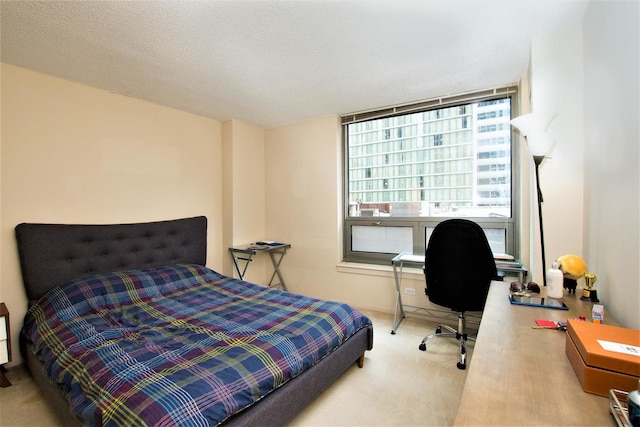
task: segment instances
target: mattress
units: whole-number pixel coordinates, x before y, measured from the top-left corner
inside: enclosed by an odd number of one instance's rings
[[[97,275],[69,281],[51,290],[30,308],[25,319],[24,338],[31,343],[35,356],[44,363],[45,370],[52,383],[62,388],[70,403],[72,412],[88,425],[217,425],[254,404],[326,357],[358,331],[371,326],[370,319],[348,305],[293,294],[227,277],[200,265],[179,264],[146,270],[136,270]]]

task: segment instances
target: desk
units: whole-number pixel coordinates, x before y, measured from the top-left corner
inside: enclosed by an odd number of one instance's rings
[[[419,315],[426,316],[447,321],[452,321],[457,325],[458,318],[456,313],[448,310],[403,304],[401,296],[401,291],[402,271],[404,266],[423,269],[425,259],[425,255],[418,255],[402,252],[397,255],[391,260],[393,268],[394,279],[396,288],[396,297],[393,326],[391,334],[395,334],[397,329],[402,321],[405,317],[405,309],[409,309],[408,313]],[[513,262],[502,261],[496,260],[496,267],[499,272],[506,273],[516,273],[520,281],[526,282],[527,270],[521,266],[520,261],[515,261],[518,265]],[[479,317],[479,315],[470,314],[470,317]]]
[[[291,246],[290,244],[280,243],[264,244],[265,245],[251,244],[228,248],[240,279],[243,280],[248,266],[252,260],[254,255],[261,253],[267,253],[270,257],[274,270],[268,283],[269,287],[281,286],[283,290],[288,291],[280,270],[280,265],[287,251]],[[277,274],[280,283],[273,283]],[[241,267],[242,261],[245,264]]]
[[[470,360],[467,376],[455,422],[456,426],[501,425],[596,425],[601,426],[616,425],[608,409],[608,398],[584,392],[565,353],[566,332],[541,329],[532,329],[535,319],[562,321],[584,315],[587,319],[591,318],[591,303],[581,301],[577,295],[566,295],[563,299],[569,308],[569,311],[512,305],[508,301],[509,283],[496,281],[491,284],[476,342]],[[617,325],[609,313],[605,313],[605,324]],[[544,288],[541,295],[545,295]]]
[[[401,292],[402,271],[404,266],[423,269],[425,257],[424,255],[415,255],[407,253],[400,253],[392,259],[393,272],[396,289],[396,296],[394,316],[394,320],[391,334],[395,334],[401,322],[406,317],[405,310],[406,308],[410,314],[420,315],[452,322],[457,323],[457,313],[447,309],[429,308],[421,306],[415,306],[402,303]]]

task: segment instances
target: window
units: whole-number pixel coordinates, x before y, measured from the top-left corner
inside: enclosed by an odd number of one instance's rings
[[[505,252],[515,255],[516,244],[517,204],[512,192],[517,174],[514,166],[515,148],[512,144],[510,120],[513,115],[512,108],[517,95],[516,86],[502,88],[404,105],[342,117],[345,161],[344,200],[344,257],[346,261],[378,263],[387,263],[399,252],[424,253],[432,229],[439,221],[454,217],[465,217],[478,223],[483,227],[494,252]]]

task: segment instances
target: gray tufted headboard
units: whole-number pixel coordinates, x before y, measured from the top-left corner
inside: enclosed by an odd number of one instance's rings
[[[104,225],[79,225],[22,223],[15,227],[20,262],[24,285],[30,303],[35,302],[53,287],[72,279],[89,275],[125,270],[153,268],[176,263],[188,263],[205,265],[207,248],[207,218],[203,216],[190,218],[144,223]]]

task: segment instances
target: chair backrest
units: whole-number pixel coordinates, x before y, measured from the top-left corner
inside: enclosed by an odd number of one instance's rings
[[[462,219],[450,219],[439,223],[432,232],[425,255],[425,274],[428,299],[435,304],[450,308],[456,311],[478,311],[483,310],[491,280],[497,278],[497,273],[494,258],[485,234],[481,227],[473,221]]]

